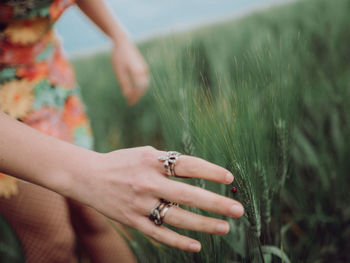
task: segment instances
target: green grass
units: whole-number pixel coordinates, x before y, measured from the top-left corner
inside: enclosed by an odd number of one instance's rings
[[[224,166],[234,172],[238,193],[233,196],[229,188],[197,180],[187,180],[189,182],[240,200],[246,206],[245,218],[238,220],[230,220],[231,232],[223,238],[186,231],[181,232],[201,240],[204,249],[198,254],[184,253],[171,248],[153,246],[149,241],[138,235],[138,243],[133,242],[132,246],[142,262],[280,262],[280,258],[294,262],[349,262],[350,238],[349,181],[350,129],[350,0],[304,0],[297,3],[250,15],[238,21],[231,21],[179,35],[156,39],[139,45],[152,71],[152,86],[150,92],[133,108],[128,107],[119,90],[107,54],[100,54],[74,61],[83,96],[89,110],[92,126],[96,139],[96,149],[103,152],[118,148],[150,144],[165,149],[172,149],[199,156]]]
[[[24,256],[23,249],[18,239],[17,239],[15,234],[5,219],[0,214],[0,262],[6,263],[19,262],[24,262]]]

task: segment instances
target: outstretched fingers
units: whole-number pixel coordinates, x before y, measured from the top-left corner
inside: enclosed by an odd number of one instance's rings
[[[174,180],[169,180],[166,176],[162,176],[154,178],[153,185],[158,185],[152,189],[153,196],[159,200],[163,199],[180,204],[193,207],[223,215],[235,218],[241,217],[244,213],[244,208],[240,203],[230,198],[214,193],[202,188]],[[169,173],[169,165],[167,162],[173,163],[170,167],[171,175],[174,171],[177,177],[190,178],[200,178],[223,184],[229,184],[233,182],[233,175],[226,169],[199,158],[185,155],[181,155],[178,159],[170,159],[169,153],[158,151],[157,157],[161,156],[160,160],[164,162],[164,165],[156,164],[155,168],[164,175]],[[225,234],[229,232],[229,225],[226,221],[197,214],[175,206],[170,206],[164,213],[163,223],[180,228],[196,231],[214,234]],[[186,251],[197,252],[200,250],[200,243],[195,240],[177,233],[163,226],[157,226],[150,220],[144,217],[139,229],[147,235],[163,243]],[[150,158],[154,160],[154,154]]]

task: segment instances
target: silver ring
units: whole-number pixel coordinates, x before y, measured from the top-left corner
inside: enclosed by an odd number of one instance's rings
[[[158,157],[158,160],[162,162],[165,170],[166,175],[176,177],[175,170],[175,165],[178,159],[181,154],[175,151],[169,151],[166,156],[162,156]]]
[[[163,220],[168,210],[171,206],[178,206],[178,204],[173,202],[168,201],[163,199],[161,199],[159,204],[154,208],[152,209],[150,214],[149,215],[149,219],[159,226],[163,224]]]

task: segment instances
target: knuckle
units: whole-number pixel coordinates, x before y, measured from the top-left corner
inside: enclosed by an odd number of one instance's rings
[[[142,192],[142,186],[139,182],[135,182],[135,183],[130,185],[130,189],[131,188],[133,193],[136,195],[137,195]],[[134,202],[134,200],[131,201]]]
[[[148,145],[148,146],[141,147],[147,152],[151,152],[155,151],[155,148],[151,146]]]
[[[156,158],[156,149],[151,146],[143,146],[141,152],[141,162],[145,165],[149,165],[155,162]]]
[[[145,189],[144,183],[139,180],[137,181],[136,181],[130,185],[131,188],[133,192],[136,196],[138,196],[144,192],[144,187]],[[133,199],[132,202],[135,202],[135,199]]]
[[[156,189],[156,184],[150,180],[146,180],[146,181],[143,186],[143,190],[146,192],[154,192]]]
[[[145,146],[141,147],[141,152],[142,156],[146,156],[146,157],[154,153],[155,149],[154,147],[150,146]]]
[[[143,195],[146,193],[153,192],[155,189],[154,183],[153,183],[149,180],[139,180],[139,182],[135,182],[135,183],[131,185],[131,189],[132,188],[135,195],[140,196],[138,195]]]

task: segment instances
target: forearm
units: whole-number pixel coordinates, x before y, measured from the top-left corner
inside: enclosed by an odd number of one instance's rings
[[[78,0],[77,3],[78,6],[90,19],[92,21],[108,36],[114,41],[118,43],[129,38],[126,33],[118,22],[114,15],[108,10],[108,8],[103,0]]]
[[[73,145],[41,133],[17,121],[0,112],[0,172],[2,172],[16,177],[42,186],[64,195],[71,197],[71,189],[74,183],[80,180],[86,180],[85,176],[92,171],[88,171],[93,163],[97,153]]]

